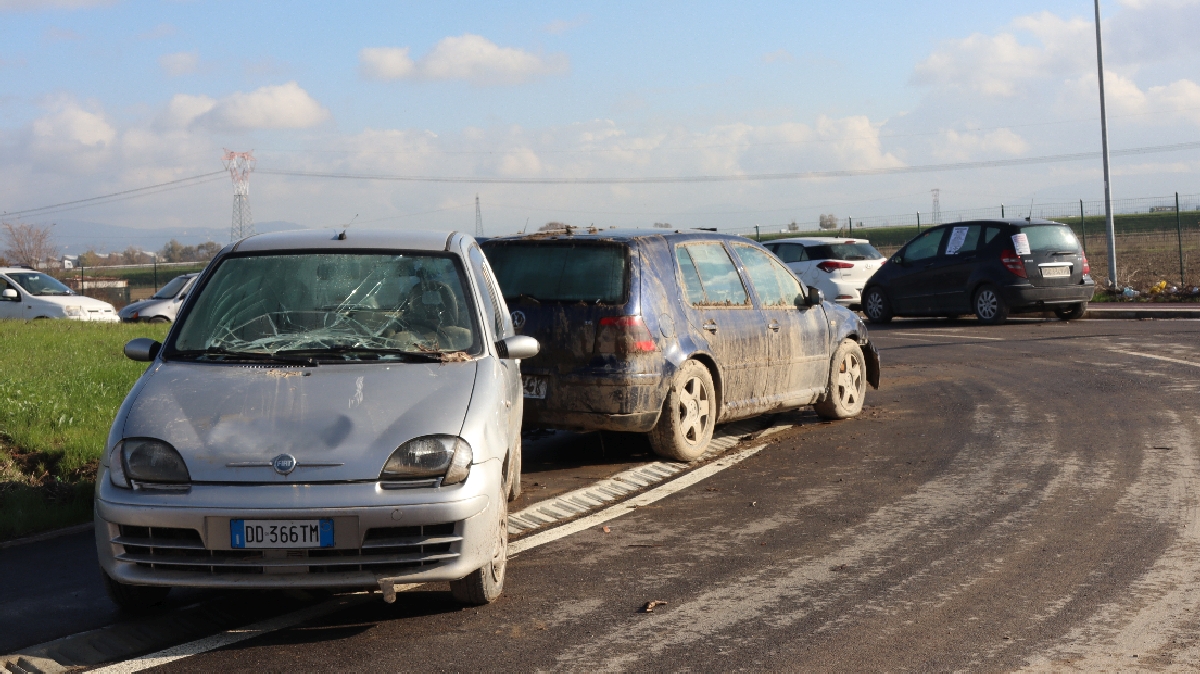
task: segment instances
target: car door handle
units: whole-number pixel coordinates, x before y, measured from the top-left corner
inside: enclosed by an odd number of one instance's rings
[[[778,332],[780,329],[780,324],[776,322],[773,322],[767,326],[771,331]]]
[[[709,321],[702,326],[703,329],[708,331],[712,333],[716,333],[717,329],[717,324],[713,321]]]

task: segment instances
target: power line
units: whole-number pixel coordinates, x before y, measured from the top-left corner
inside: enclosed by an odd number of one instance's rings
[[[875,168],[781,173],[686,176],[671,177],[667,176],[631,178],[496,178],[461,176],[436,176],[335,173],[259,169],[258,173],[278,176],[427,183],[477,184],[582,185],[649,184],[672,184],[763,181],[928,173],[966,169],[1000,167],[1092,160],[1100,156],[1100,152],[1084,152],[1020,158],[909,166],[879,167]],[[1125,156],[1196,149],[1200,149],[1200,141],[1135,148],[1110,152],[1115,156]]]
[[[210,178],[214,176],[223,175],[226,171],[215,172],[182,178],[154,185],[126,190],[105,195],[58,203],[46,206],[18,211],[2,212],[6,216],[19,216],[31,214],[39,214],[44,211],[57,210],[75,210],[63,207],[72,206],[105,200],[117,200],[118,196],[127,198],[131,195],[161,188],[169,188],[173,186],[190,186],[179,184],[191,181],[200,181],[205,178]],[[194,184],[202,184],[201,181]]]

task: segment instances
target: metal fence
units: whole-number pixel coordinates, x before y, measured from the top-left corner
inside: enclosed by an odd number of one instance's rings
[[[129,303],[149,298],[160,288],[177,276],[202,270],[208,262],[181,262],[177,263],[158,263],[127,265],[115,265],[49,270],[69,287],[85,296],[97,298],[112,304],[119,309]]]

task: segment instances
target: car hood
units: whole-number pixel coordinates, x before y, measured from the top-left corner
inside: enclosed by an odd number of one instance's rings
[[[169,304],[172,300],[150,299],[146,299],[134,302],[127,305],[122,308],[119,313],[123,317],[131,315],[135,312],[140,313],[155,307],[154,305]]]
[[[113,305],[107,302],[93,298],[80,295],[72,295],[70,296],[33,296],[32,299],[43,302],[60,306],[80,306],[86,309],[90,308],[95,309],[102,309],[106,308],[110,310],[114,309]]]
[[[275,483],[377,479],[388,457],[404,441],[427,434],[459,434],[473,393],[477,364],[473,361],[450,363],[383,363],[326,365],[302,368],[160,361],[153,365],[124,418],[122,437],[158,438],[179,450],[194,481],[263,482]],[[273,457],[290,453],[299,464],[290,475],[278,475],[269,465]]]

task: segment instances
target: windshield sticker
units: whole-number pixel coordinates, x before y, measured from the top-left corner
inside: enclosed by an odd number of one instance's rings
[[[1015,251],[1018,255],[1027,255],[1031,254],[1031,250],[1027,234],[1022,233],[1011,236],[1014,245]]]
[[[957,254],[965,242],[968,231],[968,227],[953,227],[945,252],[946,255],[952,255]]]

